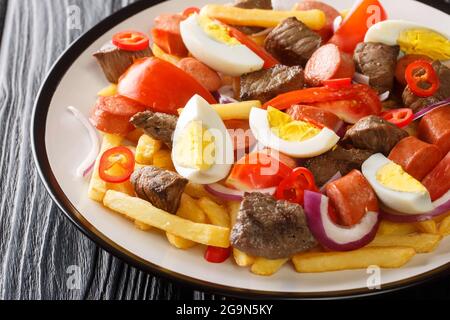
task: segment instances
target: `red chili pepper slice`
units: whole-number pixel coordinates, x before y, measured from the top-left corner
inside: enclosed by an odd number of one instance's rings
[[[323,83],[326,87],[338,89],[341,88],[350,87],[352,84],[352,79],[350,78],[342,78],[340,79],[332,79],[323,81]]]
[[[197,7],[189,7],[185,9],[182,14],[184,18],[185,17],[187,18],[191,15],[195,13],[200,13],[200,9]]]
[[[307,168],[300,167],[293,170],[290,176],[289,176],[280,183],[277,189],[276,196],[277,200],[285,200],[302,205],[304,204],[304,194],[305,190],[308,190],[318,192],[318,188],[315,183],[315,180],[313,175]]]
[[[144,50],[149,47],[149,37],[141,32],[135,31],[124,31],[118,33],[113,36],[113,44],[119,48],[126,51],[139,51]]]
[[[99,174],[100,178],[106,182],[113,183],[121,183],[127,181],[133,173],[135,167],[135,163],[134,156],[130,149],[126,147],[121,146],[110,149],[104,152],[100,160],[99,169]]]
[[[413,120],[414,115],[412,110],[408,108],[403,108],[399,109],[395,109],[391,110],[381,113],[381,116],[386,120],[396,125],[401,128],[406,126],[410,124]]]
[[[428,61],[422,60],[418,60],[408,65],[405,72],[405,78],[408,85],[412,92],[416,95],[420,97],[427,97],[431,96],[438,90],[440,86],[440,82],[438,77],[435,71],[432,66]]]
[[[205,252],[204,259],[211,263],[222,263],[226,261],[230,256],[231,252],[230,248],[222,248],[218,247],[208,246]]]

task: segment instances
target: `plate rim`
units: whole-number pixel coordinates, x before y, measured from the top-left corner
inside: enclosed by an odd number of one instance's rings
[[[61,80],[77,58],[94,42],[102,35],[118,24],[138,13],[165,1],[166,0],[138,0],[102,20],[84,33],[67,48],[57,59],[44,79],[34,102],[31,118],[30,134],[33,159],[40,178],[52,200],[64,214],[76,227],[80,231],[96,244],[106,251],[138,269],[195,288],[212,293],[241,298],[304,299],[343,299],[365,297],[383,294],[408,288],[438,279],[450,273],[450,262],[424,273],[397,281],[385,284],[379,289],[359,288],[326,292],[292,292],[253,290],[224,285],[197,279],[165,268],[143,259],[137,256],[108,238],[99,230],[89,223],[70,201],[63,191],[56,179],[51,168],[47,154],[45,138],[46,127],[39,124],[46,124],[49,107]],[[433,9],[437,9],[426,5]]]

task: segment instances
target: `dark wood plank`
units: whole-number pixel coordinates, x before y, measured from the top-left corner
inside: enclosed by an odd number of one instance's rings
[[[29,131],[31,110],[34,98],[46,74],[55,60],[71,42],[103,18],[134,0],[0,0],[0,36],[2,48],[0,55],[0,196],[0,299],[221,299],[222,297],[206,294],[136,270],[101,249],[80,233],[61,213],[51,201],[37,175],[31,155]],[[410,297],[426,296],[431,297],[448,296],[450,286],[443,281],[440,285],[432,284],[407,292]],[[67,30],[67,9],[73,4],[80,8],[81,30]],[[80,267],[81,285],[80,290],[72,290],[66,285],[69,278],[68,268],[73,265]],[[433,2],[448,10],[448,4],[443,0]]]

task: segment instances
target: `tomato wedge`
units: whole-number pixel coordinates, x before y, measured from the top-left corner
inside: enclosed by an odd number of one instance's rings
[[[304,204],[304,194],[305,190],[308,190],[318,192],[319,190],[315,183],[314,176],[307,168],[300,167],[293,170],[291,174],[288,177],[281,181],[277,189],[276,196],[277,200],[286,200],[290,202],[295,203],[302,205]]]
[[[350,87],[352,84],[352,79],[350,78],[343,78],[339,79],[335,79],[325,80],[323,82],[324,86],[331,88],[339,89],[340,88]]]
[[[106,182],[113,183],[121,183],[127,181],[133,173],[135,166],[134,154],[126,147],[121,146],[110,149],[104,152],[100,160],[99,169],[99,175],[102,180]]]
[[[409,87],[414,94],[418,96],[423,98],[431,96],[438,90],[440,86],[440,82],[438,77],[434,69],[431,64],[427,61],[423,60],[418,60],[408,65],[406,69],[405,74],[406,81]]]
[[[208,246],[205,252],[205,260],[211,263],[222,263],[226,261],[230,256],[231,252],[230,248],[222,248],[218,247]]]
[[[115,46],[123,50],[128,51],[139,51],[147,49],[149,46],[149,37],[141,32],[135,31],[124,31],[118,33],[114,35],[112,41]]]
[[[264,60],[264,68],[268,69],[280,63],[276,59],[262,47],[260,46],[250,38],[243,33],[233,27],[227,26],[229,30],[231,36],[235,38],[242,44],[246,46],[257,55]]]
[[[386,120],[396,125],[401,128],[406,126],[410,124],[413,120],[414,115],[412,109],[406,108],[403,108],[399,109],[395,109],[387,111],[381,113],[381,116]]]
[[[193,96],[197,94],[203,97],[208,103],[213,104],[217,103],[215,99],[210,92],[191,76],[179,68],[170,63],[157,58],[145,58],[136,61],[121,78],[118,85],[118,90],[119,94],[136,101],[140,103],[153,111],[178,115],[177,109],[184,107]]]
[[[343,51],[352,54],[357,44],[364,41],[365,34],[371,26],[379,22],[386,20],[387,16],[386,12],[381,4],[378,0],[363,0],[358,2],[343,22],[329,42],[335,44]]]

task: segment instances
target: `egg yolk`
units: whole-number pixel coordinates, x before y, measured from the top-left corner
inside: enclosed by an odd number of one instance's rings
[[[179,139],[175,143],[174,147],[176,160],[180,166],[187,168],[196,169],[196,170],[205,171],[211,168],[215,161],[215,148],[214,137],[202,123],[201,121],[191,121],[186,127],[181,134]]]
[[[401,33],[397,41],[401,50],[408,54],[420,54],[425,55],[435,60],[446,60],[450,59],[450,41],[442,35],[436,32],[426,29],[408,29]]]
[[[420,182],[404,171],[401,166],[392,162],[385,165],[379,169],[376,175],[376,178],[379,183],[386,187],[396,191],[409,192],[427,192],[427,190]]]
[[[283,140],[294,142],[304,141],[312,138],[320,133],[320,129],[306,122],[293,120],[289,115],[279,110],[272,107],[267,108],[268,118],[270,127],[273,133]]]
[[[198,19],[199,24],[208,36],[214,39],[219,42],[232,46],[242,44],[235,38],[230,36],[229,31],[226,26],[223,25],[210,19],[209,17],[201,15]]]

